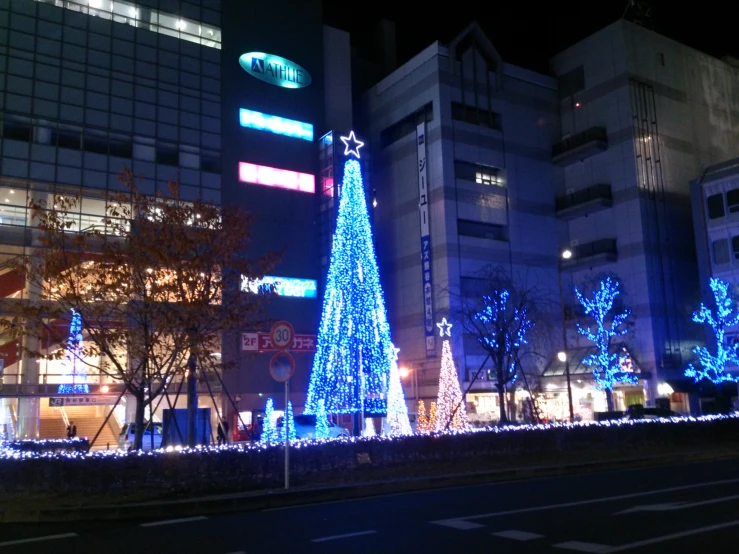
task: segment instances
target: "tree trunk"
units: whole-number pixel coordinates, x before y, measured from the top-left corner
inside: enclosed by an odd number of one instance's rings
[[[198,406],[196,364],[195,354],[191,351],[188,360],[187,394],[188,440],[188,446],[192,448],[197,445],[197,410]]]
[[[607,409],[609,412],[613,412],[614,410],[613,395],[613,391],[607,388],[605,389],[607,405]]]
[[[510,396],[508,400],[508,413],[510,421],[517,422],[517,408],[515,398],[516,390],[517,388],[514,382],[509,390]]]
[[[497,375],[497,384],[499,400],[500,415],[499,424],[507,424],[508,420],[506,412],[505,389],[502,366],[498,364]]]
[[[146,407],[145,400],[145,394],[143,388],[138,388],[135,393],[136,404],[134,421],[135,431],[133,450],[139,450],[142,448],[144,428],[145,412]]]

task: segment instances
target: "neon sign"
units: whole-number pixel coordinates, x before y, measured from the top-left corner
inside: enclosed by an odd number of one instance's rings
[[[309,73],[299,65],[279,56],[260,52],[243,53],[239,58],[239,63],[244,70],[252,76],[264,82],[280,87],[294,89],[306,87],[311,84],[312,79]]]
[[[258,293],[268,287],[273,286],[276,294],[280,296],[294,297],[313,298],[317,298],[317,283],[315,280],[272,276],[264,276],[262,279],[252,280],[242,276],[242,291],[254,293]]]
[[[243,162],[239,162],[239,180],[243,182],[304,192],[315,193],[315,176],[311,174],[302,173]]]
[[[300,121],[292,120],[247,109],[241,108],[239,111],[239,118],[241,126],[253,129],[305,140],[313,141],[313,125]]]

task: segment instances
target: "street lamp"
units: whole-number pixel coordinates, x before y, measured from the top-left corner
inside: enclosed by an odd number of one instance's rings
[[[559,262],[559,268],[558,275],[561,307],[562,311],[562,338],[564,351],[558,353],[558,359],[565,363],[565,371],[567,387],[569,410],[570,422],[574,422],[574,413],[569,360],[567,353],[568,347],[567,342],[565,318],[566,313],[564,299],[564,294],[562,280],[562,271],[563,273],[562,261],[571,259],[573,255],[572,250],[566,249],[561,252],[561,258]]]
[[[419,391],[418,390],[417,371],[415,370],[404,367],[398,368],[399,375],[401,379],[405,379],[407,377],[411,374],[413,375],[413,382],[412,387],[415,395],[416,403],[418,402]]]

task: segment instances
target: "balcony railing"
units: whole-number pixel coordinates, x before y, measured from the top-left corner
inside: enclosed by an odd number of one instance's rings
[[[569,220],[589,214],[607,208],[612,207],[613,202],[611,186],[607,184],[599,184],[562,196],[556,198],[556,212],[558,217],[562,219]]]
[[[616,239],[601,239],[584,244],[578,245],[572,247],[572,256],[567,260],[563,260],[563,266],[567,268],[575,268],[581,265],[596,265],[602,263],[612,263],[617,261],[618,255]]]
[[[598,153],[605,151],[608,147],[607,130],[603,127],[596,126],[564,139],[559,142],[554,144],[552,150],[552,162],[560,166],[566,166],[585,159]]]

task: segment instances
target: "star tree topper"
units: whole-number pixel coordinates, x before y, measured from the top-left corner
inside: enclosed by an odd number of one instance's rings
[[[447,322],[446,318],[442,318],[442,322],[436,324],[438,328],[439,326],[440,332],[440,336],[442,336],[443,337],[446,333],[446,336],[451,336],[451,332],[450,331],[452,326],[454,326],[450,323],[447,323]]]
[[[340,139],[345,145],[345,150],[344,155],[347,156],[351,154],[360,159],[359,150],[363,145],[364,147],[364,142],[358,141],[355,136],[354,131],[351,131],[348,137],[341,136]]]
[[[391,356],[393,361],[397,362],[398,360],[398,354],[400,350],[400,348],[396,348],[392,342],[391,344]]]

